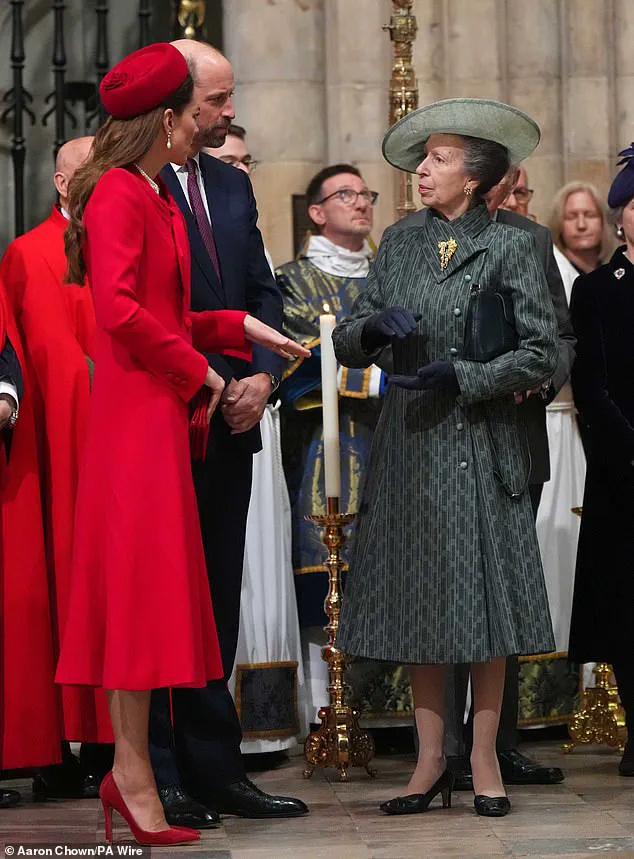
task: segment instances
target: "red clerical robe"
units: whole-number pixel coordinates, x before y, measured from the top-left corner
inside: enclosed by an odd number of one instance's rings
[[[61,728],[56,692],[53,684],[54,658],[40,493],[40,486],[31,391],[19,335],[0,286],[0,350],[8,334],[23,370],[24,386],[18,423],[13,431],[5,430],[0,439],[0,647],[0,769],[13,769],[57,763],[61,760]],[[8,457],[5,442],[9,436],[11,444]]]
[[[90,387],[88,358],[94,358],[95,320],[92,296],[89,287],[63,284],[66,262],[64,247],[64,231],[68,222],[55,206],[48,219],[12,243],[7,250],[0,266],[0,275],[24,345],[26,361],[25,374],[33,394],[40,467],[50,588],[53,599],[53,635],[56,658],[67,615],[73,542],[75,507],[80,460],[88,418]],[[112,741],[111,730],[103,693],[75,687],[61,687],[62,738],[77,741]]]

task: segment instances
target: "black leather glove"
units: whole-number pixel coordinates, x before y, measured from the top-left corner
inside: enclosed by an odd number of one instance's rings
[[[413,313],[401,307],[392,307],[371,316],[366,320],[361,337],[362,347],[367,352],[372,352],[377,349],[388,344],[392,338],[403,339],[415,331],[422,315]]]
[[[389,384],[412,390],[430,390],[443,388],[456,394],[459,394],[459,387],[453,363],[448,361],[434,361],[418,369],[415,376],[395,375],[389,376]]]

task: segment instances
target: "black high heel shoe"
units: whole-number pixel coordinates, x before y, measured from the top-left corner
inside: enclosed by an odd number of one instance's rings
[[[474,799],[474,807],[478,815],[490,817],[502,817],[508,814],[511,809],[511,803],[507,796],[492,797],[485,795],[476,795]]]
[[[394,798],[381,804],[380,809],[384,813],[393,815],[400,814],[411,814],[423,812],[427,810],[432,800],[440,793],[442,797],[442,808],[451,808],[451,795],[453,788],[454,776],[448,769],[442,774],[427,792],[423,794],[412,794]]]

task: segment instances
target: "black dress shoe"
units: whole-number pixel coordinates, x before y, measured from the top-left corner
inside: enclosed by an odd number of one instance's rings
[[[158,792],[163,806],[167,822],[172,826],[178,826],[196,829],[210,829],[220,825],[220,817],[216,811],[205,807],[192,798],[178,785],[170,785],[164,787],[160,787]]]
[[[544,785],[561,783],[564,779],[564,773],[560,768],[542,766],[523,755],[518,750],[514,749],[498,753],[501,775],[504,783],[517,785],[538,784]]]
[[[13,807],[19,804],[21,800],[21,794],[17,791],[5,789],[0,789],[0,809],[4,809]]]
[[[37,801],[60,799],[90,799],[99,797],[100,780],[94,775],[79,776],[70,779],[65,773],[58,776],[50,771],[34,776],[32,784],[33,798]]]
[[[511,804],[507,796],[495,797],[491,797],[484,795],[477,795],[474,799],[474,806],[478,815],[490,817],[501,817],[507,815],[511,809]]]
[[[634,742],[628,741],[626,744],[622,758],[619,764],[618,770],[620,775],[626,777],[634,777]]]
[[[447,769],[454,775],[454,781],[453,790],[458,791],[473,791],[473,781],[470,761],[465,755],[458,756],[447,756]]]
[[[380,810],[387,814],[396,815],[420,813],[427,810],[431,802],[438,794],[442,794],[442,808],[451,808],[451,794],[453,787],[454,779],[453,775],[448,769],[442,774],[427,792],[396,797],[380,805]]]
[[[204,796],[205,804],[212,807],[221,814],[229,814],[249,818],[287,818],[300,816],[308,813],[308,807],[299,799],[282,796],[267,795],[248,779],[246,779],[208,792]]]

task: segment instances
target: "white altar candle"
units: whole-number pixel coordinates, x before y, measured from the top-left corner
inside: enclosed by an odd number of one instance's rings
[[[327,498],[339,498],[341,493],[339,429],[337,370],[337,365],[332,338],[332,333],[336,324],[336,317],[330,313],[329,305],[324,304],[323,313],[320,317],[321,363],[322,398],[323,406],[323,429],[325,488]]]

